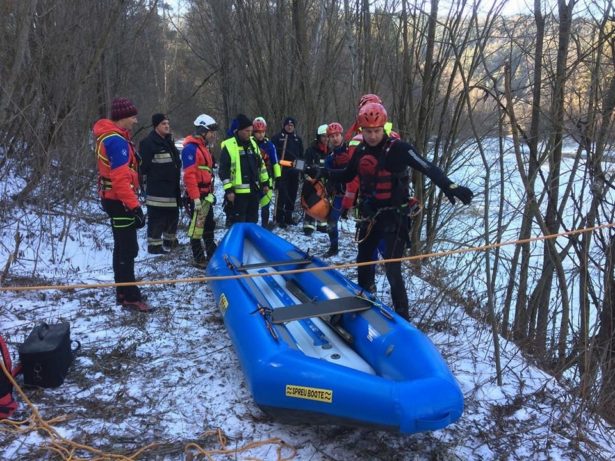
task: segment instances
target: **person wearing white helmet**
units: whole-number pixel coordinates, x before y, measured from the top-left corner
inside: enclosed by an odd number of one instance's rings
[[[325,160],[329,152],[327,140],[327,124],[321,124],[316,131],[316,137],[306,150],[304,156],[306,166],[315,165],[324,168],[325,164]],[[317,228],[319,232],[327,232],[327,222],[318,222],[312,217],[307,214],[304,215],[303,230],[304,234],[307,236],[311,235]],[[307,188],[311,187],[311,183]]]
[[[216,121],[210,116],[206,114],[200,114],[194,121],[194,134],[185,138],[182,154],[182,161],[184,176],[184,183],[187,194],[190,200],[188,205],[192,216],[188,232],[195,264],[198,268],[204,268],[216,249],[216,244],[214,238],[215,223],[214,219],[213,206],[215,202],[214,189],[214,162],[208,147],[214,143],[218,127]]]

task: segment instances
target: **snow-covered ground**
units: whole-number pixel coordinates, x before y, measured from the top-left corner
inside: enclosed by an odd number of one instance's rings
[[[261,412],[253,402],[211,292],[205,283],[182,283],[144,287],[150,303],[159,309],[150,314],[129,312],[116,305],[113,288],[62,291],[0,292],[0,333],[7,337],[15,359],[17,347],[37,322],[70,321],[72,338],[81,341],[81,349],[64,384],[56,389],[27,389],[25,393],[46,419],[65,416],[66,420],[53,424],[62,436],[112,453],[128,455],[155,441],[140,459],[185,459],[184,446],[194,441],[207,450],[220,448],[219,441],[208,432],[220,428],[227,438],[227,448],[233,450],[261,440],[254,448],[230,457],[234,459],[361,460],[533,459],[611,459],[615,448],[615,430],[585,410],[570,392],[526,360],[515,345],[500,338],[502,348],[503,386],[497,386],[490,327],[468,315],[467,309],[447,298],[428,281],[440,276],[427,265],[419,276],[406,271],[413,321],[433,340],[449,364],[464,393],[466,408],[461,420],[441,431],[406,436],[347,426],[282,425]],[[25,232],[23,223],[28,213],[12,211],[0,230],[0,267],[12,250],[18,221],[23,235],[20,258],[11,266],[7,284],[20,285],[112,282],[111,259],[112,239],[104,213],[93,205],[74,215],[88,217],[87,222],[77,217],[68,225],[62,216],[44,218],[49,232]],[[198,277],[204,274],[190,265],[192,256],[186,244],[168,256],[147,255],[144,230],[139,232],[141,250],[136,266],[139,280]],[[20,433],[0,431],[0,458],[8,460],[58,459],[58,455],[43,448],[51,441],[39,432]],[[301,248],[320,255],[329,247],[326,233],[306,238],[297,226],[275,231]],[[331,263],[353,262],[356,252],[353,223],[341,222],[341,253]],[[390,301],[386,279],[379,268],[379,293],[386,302]],[[32,411],[22,403],[15,419],[28,417]],[[70,238],[60,238],[61,229],[68,227]],[[219,240],[226,230],[220,226],[215,235]],[[224,221],[218,204],[216,209],[219,224]],[[281,439],[289,446],[281,447],[272,438]],[[180,240],[187,242],[184,226]],[[354,269],[345,273],[354,280]],[[212,459],[230,459],[219,454]]]

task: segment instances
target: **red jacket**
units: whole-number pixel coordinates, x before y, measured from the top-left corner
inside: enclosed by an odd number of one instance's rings
[[[213,192],[214,180],[213,170],[214,164],[212,156],[201,137],[187,136],[184,142],[184,147],[182,151],[182,160],[184,176],[184,182],[188,195],[192,201]]]
[[[94,124],[93,131],[96,141],[97,164],[99,176],[99,196],[104,199],[120,200],[129,211],[140,206],[137,195],[139,188],[138,163],[133,144],[127,131],[119,127],[112,121],[108,119],[101,119]]]

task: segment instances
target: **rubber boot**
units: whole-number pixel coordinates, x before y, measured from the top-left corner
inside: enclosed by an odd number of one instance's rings
[[[149,254],[158,254],[156,255],[163,254],[168,254],[169,252],[168,250],[164,249],[162,245],[148,245],[148,250],[147,250]]]
[[[328,250],[323,256],[324,257],[330,257],[338,254],[339,250],[338,249],[338,245],[336,244],[331,244]]]

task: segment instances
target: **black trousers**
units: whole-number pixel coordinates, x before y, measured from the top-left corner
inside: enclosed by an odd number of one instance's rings
[[[116,200],[102,199],[103,210],[110,216],[114,242],[113,255],[113,263],[114,279],[116,283],[129,282],[135,282],[134,265],[134,261],[138,254],[137,230],[135,226],[135,219],[125,208],[121,201]],[[128,301],[136,301],[141,300],[141,294],[138,286],[125,286],[123,287],[116,287],[116,294],[119,299],[123,298]]]
[[[293,220],[292,216],[295,208],[295,204],[299,185],[299,172],[288,169],[283,169],[282,175],[278,182],[277,200],[276,205],[275,219],[278,224],[293,224]]]
[[[370,231],[366,222],[361,223],[359,231],[359,240],[357,262],[373,261],[381,240],[384,245],[384,259],[402,258],[408,239],[408,229],[407,218],[402,218],[393,213],[380,215]],[[385,263],[385,271],[391,290],[392,303],[396,312],[404,318],[408,320],[408,298],[404,281],[401,272],[401,262]],[[363,289],[371,291],[375,284],[375,273],[374,266],[362,266],[358,269],[358,283]]]
[[[157,246],[162,245],[163,241],[170,241],[175,240],[178,226],[179,214],[179,207],[162,207],[148,206],[147,226],[147,231],[148,245]]]
[[[248,222],[257,223],[259,216],[259,195],[255,191],[247,194],[240,194],[236,193],[233,205],[233,223]]]

